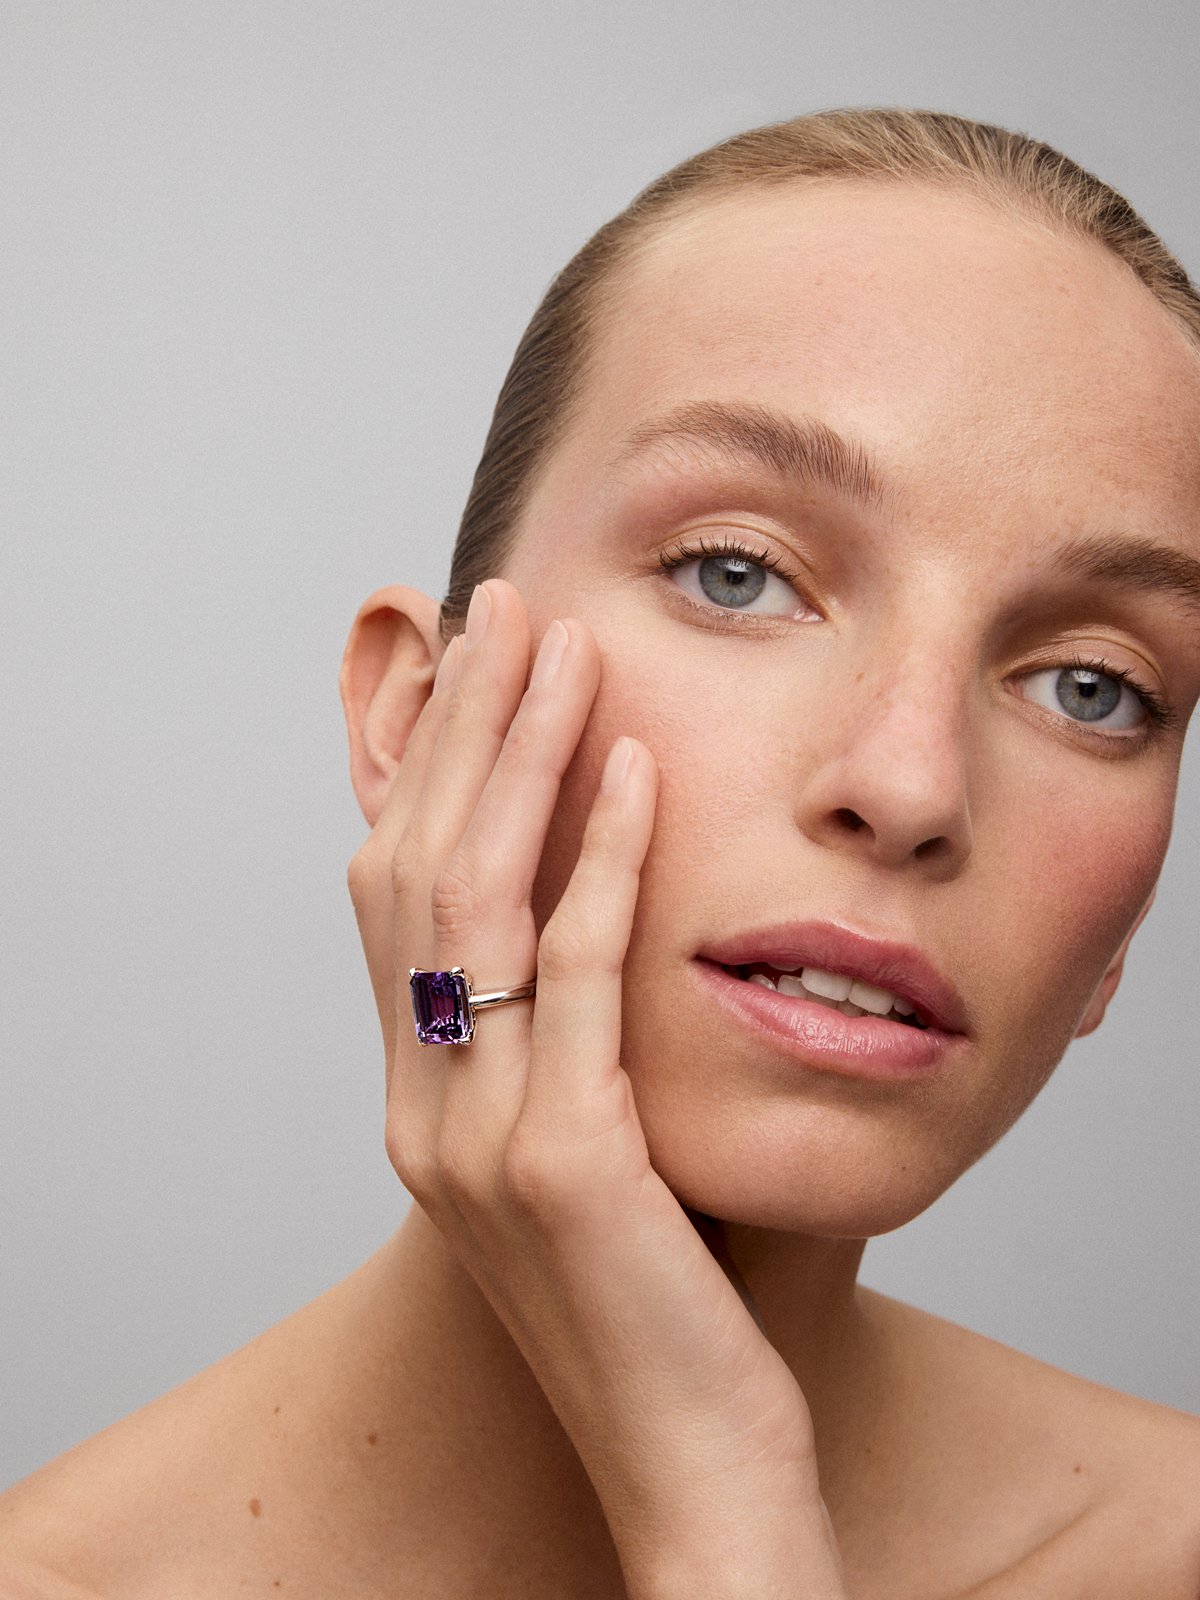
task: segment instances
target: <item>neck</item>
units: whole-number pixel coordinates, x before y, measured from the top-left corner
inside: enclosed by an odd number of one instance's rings
[[[596,1497],[568,1438],[508,1333],[426,1215],[414,1204],[400,1230],[352,1276],[319,1300],[331,1354],[318,1367],[337,1372],[336,1389],[321,1403],[329,1418],[360,1417],[377,1443],[365,1456],[360,1539],[412,1570],[414,1543],[431,1553],[430,1595],[439,1571],[454,1572],[462,1593],[501,1570],[511,1573],[515,1549],[529,1566],[532,1593],[602,1593],[596,1578],[603,1572],[619,1594],[619,1571]],[[874,1423],[876,1342],[855,1282],[865,1240],[821,1239],[719,1224],[720,1243],[754,1300],[763,1328],[796,1376],[813,1415],[824,1485],[857,1459]]]

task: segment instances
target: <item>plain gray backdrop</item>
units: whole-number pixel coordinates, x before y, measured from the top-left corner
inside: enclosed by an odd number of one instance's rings
[[[377,1019],[344,880],[365,829],[349,783],[336,673],[354,610],[373,589],[396,580],[442,595],[458,520],[504,370],[548,281],[595,228],[673,162],[739,129],[826,106],[892,104],[953,110],[1045,137],[1122,190],[1193,272],[1200,266],[1200,13],[1192,0],[1106,7],[1051,0],[732,4],[401,4],[367,0],[7,1],[0,42],[4,413],[0,669],[3,685],[3,943],[0,1096],[0,1482],[5,1484],[212,1363],[346,1275],[395,1230],[407,1202],[383,1151],[383,1059]],[[863,1281],[1095,1380],[1188,1410],[1200,1410],[1196,1023],[1197,769],[1190,746],[1158,904],[1133,944],[1123,988],[1100,1033],[1076,1044],[1024,1119],[927,1214],[866,1248]],[[1078,850],[1102,852],[1104,817],[1079,816]]]

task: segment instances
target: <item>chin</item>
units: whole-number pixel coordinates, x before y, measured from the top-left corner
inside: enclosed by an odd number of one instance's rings
[[[931,1149],[914,1130],[896,1126],[894,1118],[865,1116],[861,1107],[777,1106],[773,1116],[759,1108],[728,1108],[719,1120],[703,1116],[694,1105],[686,1115],[635,1091],[652,1165],[681,1203],[708,1216],[740,1225],[820,1237],[865,1239],[896,1230],[928,1208],[976,1158],[956,1162],[944,1147]]]

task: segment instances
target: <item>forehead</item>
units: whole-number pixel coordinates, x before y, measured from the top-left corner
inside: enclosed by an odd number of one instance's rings
[[[1194,518],[1200,508],[1200,360],[1176,324],[1125,265],[1098,246],[1004,214],[973,197],[915,186],[840,182],[754,191],[697,205],[655,230],[621,272],[615,302],[596,330],[581,408],[564,448],[579,467],[597,468],[638,424],[695,400],[750,401],[821,419],[868,442],[902,496],[925,506],[931,493],[995,495],[1002,481],[1017,495],[1105,490],[1115,511],[1128,495],[1144,508],[1148,494]]]

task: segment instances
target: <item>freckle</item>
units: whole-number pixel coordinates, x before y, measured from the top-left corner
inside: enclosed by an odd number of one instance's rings
[[[256,1498],[252,1498],[249,1502],[249,1509],[252,1516],[257,1517],[261,1516],[261,1502]]]
[[[1073,1470],[1075,1474],[1079,1474],[1083,1471],[1081,1464],[1076,1463],[1074,1466]]]
[[[278,1415],[280,1412],[281,1408],[279,1405],[275,1405],[273,1414]]]
[[[373,1433],[368,1433],[366,1437],[368,1444],[374,1446],[377,1442],[377,1434]]]

